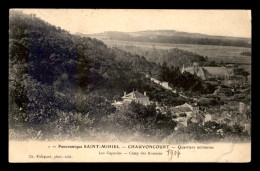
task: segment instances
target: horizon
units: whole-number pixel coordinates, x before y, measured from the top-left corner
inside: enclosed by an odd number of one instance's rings
[[[72,34],[76,34],[80,33],[78,34],[91,35],[100,34],[108,32],[114,32],[129,33],[135,33],[139,32],[154,31],[173,31],[181,33],[196,34],[198,34],[206,36],[222,37],[231,38],[236,38],[247,39],[251,39],[251,37],[237,37],[229,36],[217,35],[213,35],[201,33],[195,32],[189,32],[174,30],[142,30],[138,31],[129,32],[121,31],[106,31],[95,33],[88,34],[77,32]]]
[[[157,10],[123,9],[9,9],[11,10],[20,11],[26,14],[36,14],[37,17],[53,25],[58,26],[68,31],[72,34],[78,33],[85,34],[96,34],[113,31],[118,32],[133,32],[152,31],[167,30],[187,33],[200,34],[211,36],[229,37],[238,38],[247,38],[251,39],[251,10],[163,10],[165,9]]]

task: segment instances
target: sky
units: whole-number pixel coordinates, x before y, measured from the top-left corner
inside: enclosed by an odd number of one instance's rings
[[[132,32],[148,30],[173,30],[185,32],[206,34],[211,35],[251,38],[251,10],[168,10],[158,9],[154,10],[140,9],[13,9],[15,10],[19,10],[26,14],[30,14],[31,13],[53,25],[59,26],[73,34],[78,32],[80,33],[87,34],[100,33],[106,31],[113,31]]]

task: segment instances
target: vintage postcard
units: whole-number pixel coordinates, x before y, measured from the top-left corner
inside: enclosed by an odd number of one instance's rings
[[[245,163],[251,161],[251,10],[226,10],[124,9],[10,9],[9,14],[9,154],[9,163],[62,162],[218,162]]]

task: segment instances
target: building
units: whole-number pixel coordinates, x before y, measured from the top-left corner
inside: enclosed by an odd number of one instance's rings
[[[250,134],[251,134],[251,124],[250,120],[245,120],[247,121],[240,122],[240,126],[243,127],[244,131]]]
[[[194,75],[196,75],[202,79],[202,80],[206,80],[212,78],[219,77],[228,80],[233,74],[233,70],[229,68],[225,67],[201,67],[196,61],[195,63],[194,61],[193,66],[185,68],[184,66],[184,64],[181,72],[184,73],[185,71],[190,73]]]
[[[144,92],[144,94],[141,93],[137,91],[134,91],[132,92],[128,94],[127,95],[125,91],[124,94],[124,96],[122,98],[124,102],[130,102],[134,101],[134,102],[143,104],[144,105],[149,105],[150,103],[149,98],[146,94],[146,92]]]
[[[195,114],[198,113],[198,106],[194,105],[191,105],[187,103],[185,103],[185,104],[173,107],[170,108],[170,109],[172,113],[177,115],[178,117],[181,113],[185,113],[186,114],[188,118],[192,116],[195,112]]]
[[[206,113],[205,116],[205,122],[212,121],[212,115],[208,113]]]
[[[177,117],[181,117],[183,113],[184,115],[185,113],[185,116],[189,118],[189,116],[190,118],[192,114],[192,110],[187,107],[178,107],[180,108],[174,107],[170,107],[169,110],[172,114],[172,115],[176,115]]]
[[[189,109],[193,110],[193,106],[187,103],[185,103],[182,105],[176,106],[176,108],[184,107],[188,107]]]
[[[193,104],[191,105],[187,103],[185,103],[185,104],[173,107],[170,107],[169,110],[171,112],[172,116],[175,116],[174,120],[179,122],[180,117],[181,118],[185,118],[189,119],[189,118],[193,117],[193,115],[199,114],[199,107],[197,105]]]

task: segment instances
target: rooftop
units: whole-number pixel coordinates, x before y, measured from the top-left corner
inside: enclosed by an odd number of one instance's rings
[[[145,95],[137,91],[134,91],[130,93],[125,95],[126,96],[121,97],[124,98],[144,98],[148,96],[143,96]]]
[[[228,74],[228,69],[225,67],[199,67],[198,70],[199,68],[198,72],[198,76],[202,77],[203,79],[210,78],[213,74],[213,76],[215,75],[220,76],[224,76]],[[192,67],[189,67],[185,68],[185,71],[190,72],[192,74],[194,74],[194,68]]]
[[[225,67],[203,67],[203,69],[204,69],[208,72],[210,73],[208,74],[219,75],[223,75],[227,74],[227,68]]]

